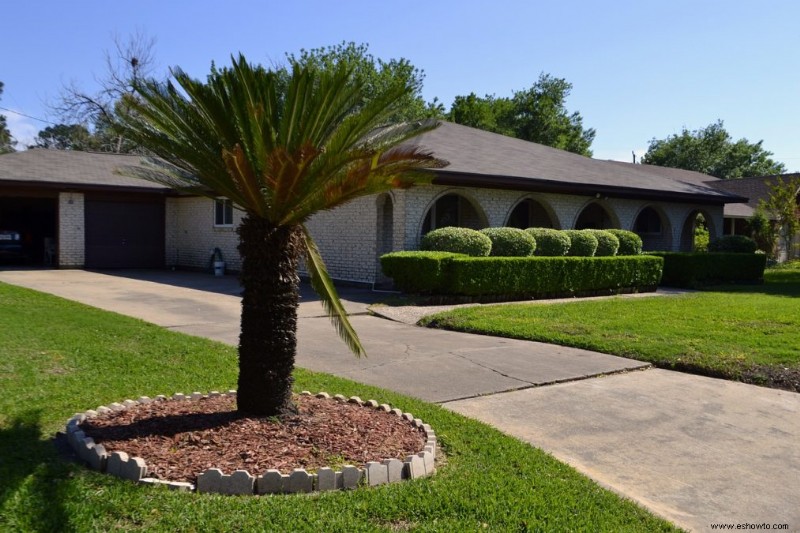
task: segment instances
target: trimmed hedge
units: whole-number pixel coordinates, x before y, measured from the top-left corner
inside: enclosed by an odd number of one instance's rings
[[[613,234],[605,230],[587,229],[586,231],[594,235],[598,242],[598,246],[595,252],[595,256],[616,256],[620,245],[619,239]]]
[[[537,244],[533,236],[521,229],[509,227],[492,227],[480,230],[480,232],[488,237],[492,243],[490,256],[516,257],[523,257],[533,255]]]
[[[539,256],[554,256],[558,257],[567,255],[571,245],[570,237],[560,230],[549,228],[527,228],[525,231],[533,236],[536,242],[536,249],[534,255]]]
[[[757,249],[757,245],[755,241],[749,237],[742,235],[726,235],[709,243],[708,248],[709,252],[747,253],[755,253]]]
[[[538,298],[569,295],[579,293],[617,292],[623,289],[636,290],[655,290],[661,277],[663,259],[659,257],[641,256],[586,258],[572,257],[469,257],[464,255],[438,252],[395,252],[381,256],[381,263],[385,274],[394,278],[396,286],[407,293],[433,293],[471,297],[484,297],[488,300]]]
[[[400,251],[387,254],[380,257],[381,266],[384,274],[392,278],[397,288],[407,293],[426,293],[438,290],[443,284],[443,262],[448,259],[459,257],[467,257],[461,254],[447,252],[423,251]]]
[[[663,262],[654,257],[642,256],[630,257],[543,257],[521,258],[453,258],[447,261],[446,289],[448,293],[469,296],[542,297],[575,293],[584,293],[632,288],[654,290],[660,281]]]
[[[643,243],[640,236],[632,231],[617,229],[609,229],[604,231],[606,231],[616,236],[619,241],[619,248],[617,252],[618,256],[641,255]]]
[[[763,275],[767,259],[765,254],[757,254],[689,252],[653,252],[646,255],[662,257],[664,261],[664,270],[661,284],[666,286],[685,287],[689,288],[718,283],[744,282],[755,283],[763,281]]]
[[[493,242],[487,236],[473,229],[458,227],[444,227],[430,232],[423,236],[420,248],[425,251],[434,251],[458,253],[473,256],[489,256]]]
[[[569,256],[578,257],[592,257],[594,256],[599,244],[597,238],[590,232],[583,230],[563,230],[563,233],[567,235],[570,239],[571,245],[568,254]]]

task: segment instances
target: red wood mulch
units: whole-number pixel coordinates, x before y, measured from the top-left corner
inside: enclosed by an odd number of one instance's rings
[[[235,410],[235,398],[227,396],[191,401],[163,401],[137,406],[87,420],[80,426],[86,435],[105,447],[107,452],[122,451],[133,457],[143,457],[148,467],[148,476],[164,480],[196,482],[197,475],[210,468],[220,468],[226,475],[240,468],[258,476],[268,469],[276,469],[288,474],[295,468],[316,469],[327,466],[333,467],[348,464],[363,466],[366,462],[394,458],[402,459],[423,449],[425,441],[424,433],[393,414],[352,404],[306,396],[294,398],[300,414],[283,419],[242,417]]]

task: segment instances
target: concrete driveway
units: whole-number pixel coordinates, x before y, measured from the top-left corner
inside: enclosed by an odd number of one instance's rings
[[[651,368],[639,362],[586,351],[534,343],[417,328],[367,315],[367,307],[381,296],[364,290],[342,289],[345,305],[370,357],[356,360],[337,338],[318,302],[305,287],[300,308],[298,365],[342,376],[443,404],[447,408],[484,421],[549,452],[600,482],[687,529],[706,531],[715,523],[768,525],[773,529],[800,531],[800,394],[791,393]],[[147,271],[103,273],[76,271],[16,271],[0,271],[0,281],[21,285],[149,321],[168,328],[233,344],[237,343],[239,312],[238,285],[233,277],[217,278],[204,274]]]

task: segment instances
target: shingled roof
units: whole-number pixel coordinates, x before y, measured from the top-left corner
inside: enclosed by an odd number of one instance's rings
[[[52,188],[69,188],[80,190],[102,189],[107,190],[126,190],[144,192],[167,192],[171,189],[156,183],[117,174],[116,169],[122,166],[139,166],[142,159],[141,155],[128,155],[42,149],[31,149],[0,156],[0,182],[6,185],[33,185]]]
[[[639,198],[664,201],[691,201],[716,204],[747,201],[745,198],[711,187],[707,182],[716,179],[701,173],[676,169],[595,159],[534,143],[448,122],[442,122],[440,127],[417,138],[414,143],[433,151],[436,156],[451,162],[449,166],[438,171],[433,183],[558,193],[601,195],[622,198]]]
[[[752,215],[762,199],[766,199],[770,193],[769,185],[775,184],[780,179],[788,179],[800,177],[800,173],[779,175],[754,177],[725,180],[718,180],[709,184],[713,187],[726,192],[743,196],[748,198],[747,204],[733,204],[725,207],[725,216],[740,218],[746,218]]]
[[[686,201],[719,205],[729,203],[746,202],[747,198],[711,185],[715,178],[695,172],[669,168],[594,159],[538,144],[448,122],[442,122],[440,127],[415,139],[414,143],[433,151],[435,155],[450,162],[449,166],[438,170],[434,183],[439,184],[543,192],[644,199],[658,201]],[[169,192],[169,188],[156,183],[117,174],[116,170],[123,166],[139,166],[142,156],[39,149],[0,155],[0,182],[5,184],[30,185],[90,190],[94,189]]]

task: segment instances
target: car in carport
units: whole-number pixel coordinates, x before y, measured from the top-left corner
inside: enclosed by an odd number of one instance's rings
[[[24,251],[23,246],[23,241],[20,232],[12,230],[0,230],[0,260],[9,260],[16,261],[28,259]]]

